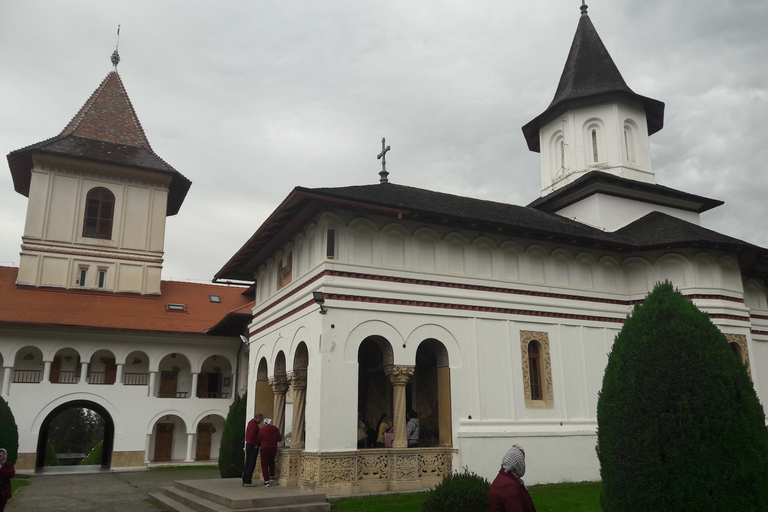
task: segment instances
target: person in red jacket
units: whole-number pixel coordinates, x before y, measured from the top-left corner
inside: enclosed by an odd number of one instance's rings
[[[252,485],[252,477],[254,472],[259,451],[257,437],[259,430],[259,425],[263,419],[263,414],[257,412],[247,426],[245,439],[246,443],[245,449],[246,453],[246,458],[244,470],[242,477],[242,486],[248,486]]]
[[[0,512],[4,511],[7,501],[12,497],[11,479],[15,474],[15,470],[14,463],[6,459],[8,455],[5,449],[0,448]]]
[[[271,424],[271,419],[264,419],[264,425],[259,430],[257,437],[257,443],[260,447],[261,455],[261,464],[265,487],[269,487],[271,482],[274,482],[275,468],[275,459],[277,452],[277,443],[282,440],[282,435],[277,427]]]
[[[492,484],[489,492],[490,512],[536,512],[535,507],[522,479],[526,469],[525,464],[525,453],[521,446],[515,445],[503,456],[501,469]]]

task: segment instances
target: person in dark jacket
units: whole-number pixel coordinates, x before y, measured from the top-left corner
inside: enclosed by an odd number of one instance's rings
[[[246,458],[244,470],[242,477],[242,486],[248,486],[252,485],[252,477],[254,472],[259,451],[257,440],[257,436],[260,428],[259,426],[263,419],[263,414],[257,412],[247,426],[245,439],[246,443],[245,449],[246,453]]]
[[[526,471],[524,450],[519,445],[514,445],[503,457],[501,469],[492,484],[489,492],[490,512],[537,512],[522,478]]]
[[[260,447],[261,455],[261,461],[262,473],[265,487],[269,487],[274,481],[275,469],[275,459],[277,452],[277,443],[282,440],[282,435],[277,427],[271,424],[271,419],[264,419],[264,425],[259,430],[257,437],[257,443]]]
[[[11,479],[15,474],[15,470],[14,463],[8,460],[7,459],[8,455],[5,449],[0,448],[0,512],[4,511],[7,501],[12,497]]]

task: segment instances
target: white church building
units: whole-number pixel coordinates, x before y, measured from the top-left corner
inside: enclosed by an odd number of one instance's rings
[[[717,324],[750,371],[760,398],[768,398],[768,305],[766,301],[767,250],[702,227],[699,215],[723,202],[658,185],[651,164],[649,137],[663,127],[664,103],[633,92],[625,82],[593,26],[584,6],[555,97],[543,113],[522,128],[530,150],[541,153],[542,194],[525,207],[424,190],[389,182],[385,171],[377,184],[332,188],[294,188],[215,278],[256,282],[256,293],[250,330],[249,415],[257,410],[274,417],[282,429],[289,414],[291,443],[280,451],[281,483],[338,495],[431,487],[447,472],[464,467],[492,479],[503,454],[513,442],[526,447],[529,483],[599,480],[596,453],[596,405],[608,354],[628,312],[658,281],[669,279]],[[357,415],[374,424],[383,413],[394,419],[394,447],[357,449]],[[406,448],[405,427],[408,410],[417,411],[421,427],[419,448]],[[293,408],[286,412],[286,394],[292,398]]]
[[[57,413],[72,407],[88,407],[106,419],[104,468],[140,467],[165,462],[216,460],[224,418],[235,394],[248,392],[248,415],[262,411],[289,436],[279,455],[280,483],[339,495],[429,488],[446,473],[464,467],[492,479],[504,453],[515,442],[527,448],[527,483],[599,480],[596,444],[596,403],[612,342],[632,308],[660,280],[668,279],[714,320],[748,368],[763,402],[768,392],[768,307],[765,280],[768,275],[768,250],[702,227],[699,215],[723,202],[658,185],[651,164],[649,137],[663,127],[664,103],[633,92],[625,83],[584,8],[553,102],[522,130],[530,150],[541,154],[542,193],[525,207],[435,192],[390,182],[384,169],[377,184],[332,188],[294,188],[213,280],[253,283],[242,287],[161,281],[166,216],[178,214],[191,182],[153,152],[116,70],[108,76],[59,135],[7,155],[16,190],[29,198],[19,268],[0,267],[0,383],[20,429],[18,469],[42,469],[48,426]],[[395,420],[392,448],[357,448],[358,415],[373,425],[385,413]],[[419,447],[407,448],[404,418],[411,409],[420,415]]]

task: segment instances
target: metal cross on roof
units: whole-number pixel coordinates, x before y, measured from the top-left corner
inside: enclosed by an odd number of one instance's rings
[[[389,174],[386,170],[386,161],[385,154],[390,150],[390,146],[385,146],[385,138],[382,138],[382,149],[381,153],[377,155],[377,159],[382,159],[382,171],[379,172],[380,178],[380,183],[388,183],[388,174]]]
[[[118,65],[120,61],[120,57],[118,51],[119,42],[120,28],[120,24],[118,25],[117,34],[117,40],[115,50],[114,50],[112,55],[111,56],[111,63],[112,61],[114,71],[118,70],[117,69],[117,65]]]

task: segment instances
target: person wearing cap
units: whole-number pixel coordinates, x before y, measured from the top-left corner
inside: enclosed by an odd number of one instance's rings
[[[522,478],[526,470],[524,450],[519,445],[514,445],[506,453],[503,458],[501,468],[490,488],[489,494],[490,512],[537,512]]]
[[[242,486],[252,486],[252,477],[254,472],[259,451],[257,440],[257,435],[259,431],[259,426],[263,419],[263,414],[257,412],[247,425],[245,438],[246,444],[245,448],[246,454],[246,458],[242,480]]]
[[[7,459],[8,455],[7,451],[0,447],[0,512],[4,511],[7,501],[12,497],[11,479],[15,474],[15,470],[14,463]]]
[[[259,430],[257,437],[257,443],[260,447],[261,455],[261,461],[262,473],[265,487],[269,487],[274,481],[275,469],[275,459],[277,452],[277,443],[282,440],[282,435],[277,427],[272,424],[271,419],[265,418],[263,422],[265,424]]]

